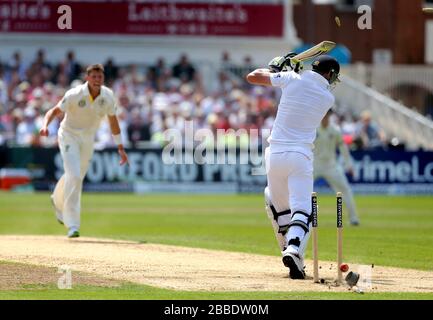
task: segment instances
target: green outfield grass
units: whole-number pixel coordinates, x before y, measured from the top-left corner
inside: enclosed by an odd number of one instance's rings
[[[261,195],[164,195],[92,194],[84,193],[82,199],[82,236],[100,237],[215,249],[271,255],[279,255],[270,223],[264,211],[264,202]],[[372,264],[433,271],[433,198],[428,197],[359,196],[356,199],[361,221],[361,227],[351,227],[345,219],[343,248],[345,260],[353,263]],[[30,194],[0,193],[0,234],[35,234],[64,235],[66,230],[56,222],[47,193]],[[206,299],[279,299],[316,298],[341,299],[343,295],[336,293],[298,293],[204,293],[176,292],[142,286],[126,285],[118,289],[97,289],[90,287],[63,293],[63,298],[104,298]],[[320,260],[335,260],[336,250],[336,238],[335,197],[319,195],[319,244]],[[28,291],[0,291],[0,298],[45,298],[55,297],[58,289],[41,288]],[[377,299],[420,298],[433,299],[433,295],[409,294],[375,294],[369,295],[350,295],[343,298],[373,298]],[[307,250],[307,258],[311,258],[311,250]]]
[[[37,286],[27,287],[20,290],[0,291],[0,299],[17,300],[92,300],[391,300],[433,300],[433,293],[376,293],[360,294],[352,292],[348,293],[316,292],[210,292],[195,292],[166,290],[147,286],[131,284],[126,284],[118,288],[105,288],[90,286],[75,286],[70,290],[60,290],[54,286]]]

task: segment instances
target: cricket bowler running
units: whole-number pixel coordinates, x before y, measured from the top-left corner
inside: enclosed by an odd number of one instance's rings
[[[40,135],[48,136],[48,126],[55,117],[65,115],[58,132],[58,140],[64,168],[64,173],[57,183],[51,198],[55,209],[57,220],[68,228],[67,237],[72,238],[79,237],[82,184],[93,154],[95,135],[103,118],[108,116],[111,131],[121,159],[120,165],[127,163],[128,158],[121,141],[121,134],[116,112],[116,101],[112,91],[103,85],[104,81],[104,67],[100,64],[89,65],[86,71],[86,78],[87,82],[72,89],[68,90],[60,102],[46,113]]]
[[[338,82],[340,67],[336,59],[326,55],[319,56],[312,62],[312,70],[306,71],[299,74],[294,71],[302,69],[297,65],[293,66],[289,54],[286,59],[273,59],[269,64],[269,69],[257,69],[247,75],[247,81],[252,84],[277,87],[281,88],[282,92],[276,117],[269,140],[269,146],[265,151],[265,160],[267,176],[267,185],[265,192],[266,209],[274,230],[283,258],[284,265],[290,269],[289,276],[293,279],[305,279],[304,262],[304,256],[309,236],[311,221],[311,194],[313,190],[313,151],[316,132],[324,116],[333,105],[336,100],[329,89]]]

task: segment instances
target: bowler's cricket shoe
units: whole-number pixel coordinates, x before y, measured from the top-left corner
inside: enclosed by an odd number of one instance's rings
[[[283,252],[283,256],[282,260],[285,266],[290,269],[289,275],[291,279],[305,279],[305,275],[304,266],[303,260],[299,255],[288,248]]]
[[[70,228],[67,235],[68,238],[78,238],[80,235],[78,230],[74,228]]]
[[[360,224],[360,223],[357,219],[356,221],[352,221],[350,222],[351,226],[359,226]]]
[[[53,205],[55,212],[55,213],[57,220],[60,224],[64,225],[63,219],[63,215],[62,213],[57,207],[54,201],[54,197],[52,194],[50,197],[52,205]]]

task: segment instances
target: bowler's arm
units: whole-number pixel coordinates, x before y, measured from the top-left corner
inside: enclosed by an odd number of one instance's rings
[[[122,165],[126,163],[128,163],[128,157],[121,142],[121,132],[119,124],[116,115],[108,115],[108,118],[112,134],[118,147],[118,151],[121,158],[119,164]]]
[[[47,112],[44,117],[43,124],[40,130],[39,129],[39,134],[42,136],[48,136],[49,134],[48,127],[51,122],[55,117],[60,117],[58,116],[63,115],[63,112],[60,107],[61,100],[59,103],[48,111]]]
[[[263,69],[257,69],[253,71],[246,76],[246,79],[250,84],[268,86],[272,86],[272,84],[270,78],[271,72],[269,69],[265,69],[261,68]]]

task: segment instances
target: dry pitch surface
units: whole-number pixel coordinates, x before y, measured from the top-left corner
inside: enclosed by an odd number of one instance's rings
[[[310,280],[292,280],[288,278],[287,271],[278,257],[174,246],[151,244],[144,244],[128,241],[117,241],[108,239],[90,238],[67,239],[59,236],[0,236],[0,260],[57,268],[66,264],[71,268],[74,278],[74,272],[94,275],[96,279],[112,279],[106,281],[126,281],[174,290],[201,291],[283,291],[287,292],[318,291],[339,292],[349,290],[346,285],[337,287],[333,283],[336,273],[336,263],[320,261],[320,277],[325,279],[325,284],[315,284]],[[377,266],[372,269],[372,285],[369,290],[373,292],[433,292],[433,272]],[[21,277],[31,278],[34,270],[30,268],[20,268]],[[0,288],[7,287],[8,276],[3,274],[0,278]],[[306,261],[308,277],[312,275],[312,261]],[[359,266],[348,262],[352,271],[357,271]]]

